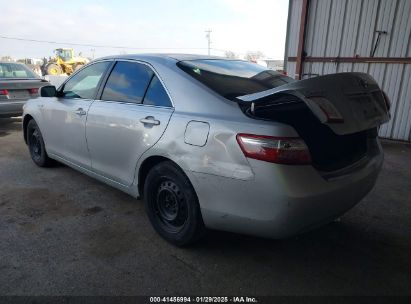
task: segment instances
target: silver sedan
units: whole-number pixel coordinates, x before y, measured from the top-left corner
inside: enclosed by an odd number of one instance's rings
[[[0,118],[6,117],[19,116],[23,113],[23,106],[28,99],[38,97],[40,87],[50,84],[45,80],[41,79],[24,64],[12,62],[0,62]]]
[[[383,161],[383,155],[377,134],[378,127],[389,119],[389,100],[369,75],[361,73],[346,73],[329,75],[298,81],[255,64],[244,61],[192,55],[158,55],[126,55],[95,60],[71,76],[57,89],[50,85],[41,89],[41,98],[26,102],[23,121],[24,137],[33,160],[38,165],[44,167],[58,161],[136,197],[143,197],[148,216],[155,230],[168,241],[179,246],[193,242],[202,236],[207,228],[274,238],[283,238],[306,231],[335,219],[359,202],[374,186]]]

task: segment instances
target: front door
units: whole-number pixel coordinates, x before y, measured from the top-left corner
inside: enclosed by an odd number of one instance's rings
[[[60,97],[51,99],[43,111],[45,125],[43,129],[47,139],[47,148],[48,152],[61,157],[75,164],[85,167],[91,167],[91,160],[88,152],[86,138],[85,129],[88,111],[95,97],[100,82],[110,63],[111,62],[106,61],[93,64],[85,68],[74,75],[64,84],[58,93]]]
[[[101,100],[96,101],[91,105],[88,115],[86,130],[88,146],[91,155],[93,171],[124,185],[131,185],[133,181],[137,162],[140,156],[160,139],[168,123],[173,111],[170,99],[161,82],[150,67],[144,64],[131,61],[118,61],[114,67],[109,77],[102,93]]]

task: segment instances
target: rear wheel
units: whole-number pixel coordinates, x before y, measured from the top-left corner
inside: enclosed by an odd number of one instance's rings
[[[30,154],[32,159],[35,164],[41,167],[47,167],[52,165],[53,161],[49,158],[45,149],[44,141],[43,140],[42,135],[38,126],[33,119],[28,122],[27,128],[27,141]]]
[[[147,176],[144,187],[144,199],[147,213],[151,223],[157,232],[165,239],[171,243],[178,246],[183,246],[192,243],[198,239],[204,234],[205,230],[197,197],[195,192],[190,182],[184,173],[175,165],[171,162],[167,161],[159,164],[152,168]]]

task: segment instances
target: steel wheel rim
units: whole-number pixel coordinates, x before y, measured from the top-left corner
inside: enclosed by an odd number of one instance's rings
[[[155,201],[155,212],[161,226],[166,232],[173,233],[177,233],[183,229],[188,218],[188,213],[187,202],[185,197],[180,189],[177,184],[172,181],[168,180],[162,180],[158,186]]]

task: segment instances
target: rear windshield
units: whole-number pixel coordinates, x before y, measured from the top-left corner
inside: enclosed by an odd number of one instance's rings
[[[14,63],[10,62],[12,63],[6,62],[8,63],[0,63],[0,79],[15,78],[38,78],[29,68],[22,64]]]
[[[244,61],[236,60],[207,59],[203,60],[180,61],[177,65],[183,70],[202,83],[222,96],[229,99],[234,100],[236,97],[263,91],[277,87],[295,81],[291,78],[257,64]]]

